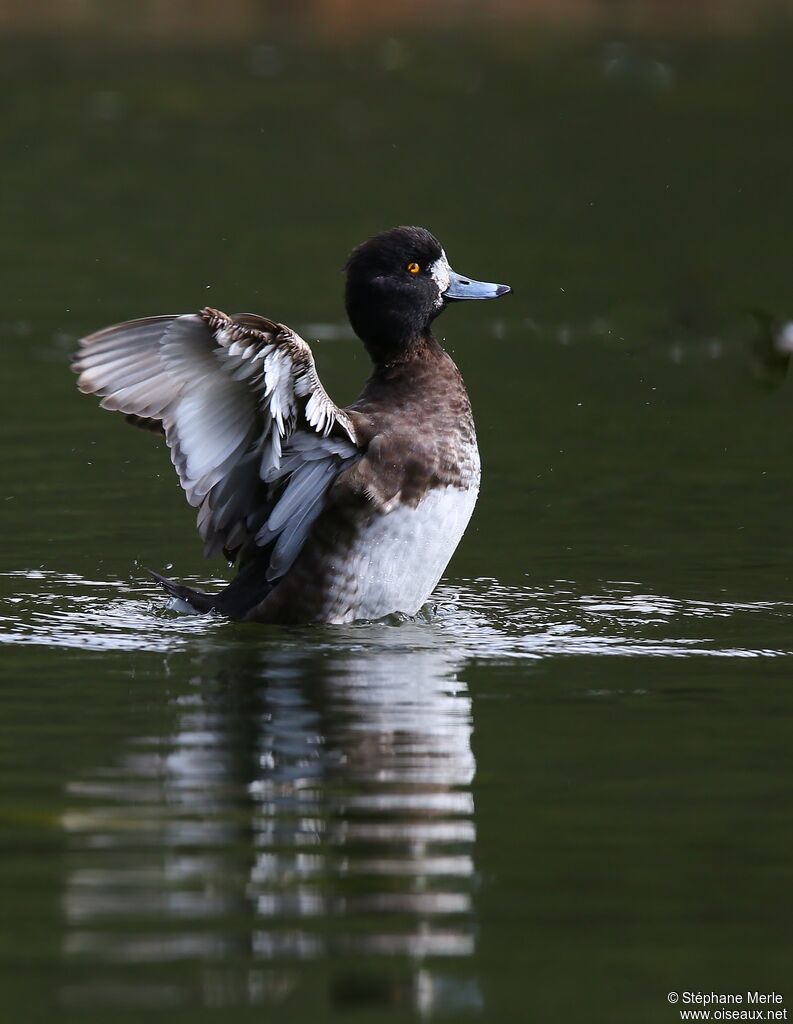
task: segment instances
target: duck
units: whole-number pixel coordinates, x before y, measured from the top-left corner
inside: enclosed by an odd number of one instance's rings
[[[416,616],[437,586],[471,518],[480,488],[481,466],[471,405],[461,373],[432,331],[436,318],[455,302],[497,299],[512,288],[457,275],[437,238],[423,226],[399,226],[376,235],[354,248],[345,265],[345,304],[350,324],[371,358],[372,370],[358,398],[348,407],[337,406],[321,385],[310,346],[292,328],[255,313],[227,314],[211,307],[194,313],[146,317],[107,327],[80,340],[73,364],[79,391],[101,398],[100,407],[121,413],[132,425],[163,434],[187,502],[197,509],[197,526],[206,558],[222,553],[238,570],[228,586],[213,594],[151,572],[178,609],[258,623],[342,624],[397,615]]]

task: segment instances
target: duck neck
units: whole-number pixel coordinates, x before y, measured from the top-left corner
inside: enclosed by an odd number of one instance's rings
[[[392,343],[385,343],[380,338],[375,342],[370,342],[367,338],[362,339],[365,347],[377,371],[387,371],[393,368],[421,361],[434,360],[444,355],[444,350],[430,330],[426,329],[423,333],[408,339],[401,339]]]

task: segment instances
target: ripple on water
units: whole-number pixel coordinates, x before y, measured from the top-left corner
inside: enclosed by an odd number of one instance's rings
[[[4,576],[0,637],[5,643],[110,650],[184,651],[178,685],[163,694],[163,713],[92,762],[66,774],[58,820],[63,850],[61,1003],[69,1007],[277,1005],[299,992],[304,977],[332,964],[335,997],[359,1006],[362,997],[428,1014],[481,1011],[484,998],[475,968],[479,928],[476,905],[483,867],[478,849],[474,702],[465,678],[471,661],[512,662],[565,654],[758,656],[786,653],[772,648],[726,646],[711,638],[726,621],[729,636],[771,636],[772,620],[785,631],[788,605],[676,600],[632,583],[605,584],[593,594],[570,582],[520,588],[482,579],[440,587],[434,605],[417,618],[334,628],[258,631],[209,616],[183,616],[167,611],[160,591],[144,582],[86,580],[78,576],[41,571]]]
[[[431,603],[414,619],[395,616],[379,622],[313,629],[315,646],[396,645],[403,649],[453,645],[456,653],[473,660],[529,659],[557,655],[605,655],[763,657],[786,655],[791,651],[777,646],[724,644],[708,635],[708,625],[727,619],[756,622],[763,617],[788,617],[793,607],[789,602],[737,602],[680,599],[654,593],[633,582],[604,582],[597,592],[587,593],[572,581],[558,581],[549,586],[508,586],[489,578],[440,585]],[[4,594],[0,603],[0,643],[100,650],[172,651],[189,648],[197,642],[221,647],[233,640],[228,621],[220,617],[180,615],[169,610],[160,590],[146,581],[91,580],[75,574],[35,570],[1,574]],[[222,586],[222,580],[198,581],[211,588]]]
[[[146,989],[149,1004],[256,1005],[284,1000],[299,983],[298,966],[308,961],[333,962],[336,998],[360,1000],[360,963],[365,957],[365,998],[390,1002],[425,1012],[479,1009],[483,1000],[469,963],[476,945],[474,894],[476,886],[472,698],[457,673],[462,662],[447,643],[421,649],[352,644],[316,653],[302,635],[292,648],[247,643],[206,649],[189,656],[189,683],[171,703],[165,730],[129,737],[109,759],[67,778],[61,823],[65,847],[63,960],[78,968],[78,979],[60,994],[68,1006],[127,1005],[124,981],[134,973],[138,986],[165,965],[177,980],[171,990]],[[187,975],[177,971],[184,961],[195,965]],[[397,636],[401,628],[372,627]],[[451,975],[439,964],[456,961]]]

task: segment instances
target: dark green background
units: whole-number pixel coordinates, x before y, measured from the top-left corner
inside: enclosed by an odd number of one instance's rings
[[[673,1022],[668,990],[784,989],[790,978],[791,862],[791,384],[753,356],[758,331],[746,308],[792,315],[793,32],[784,20],[745,31],[625,32],[614,26],[556,33],[534,24],[460,21],[328,41],[286,23],[247,40],[198,44],[113,36],[18,36],[0,40],[0,271],[3,378],[0,549],[2,561],[2,991],[6,1019],[142,1020],[411,1020],[429,1012],[445,1019]],[[143,565],[204,579],[223,575],[222,563],[206,566],[163,448],[76,394],[68,356],[81,333],[133,316],[200,308],[253,309],[296,326],[315,346],[324,383],[337,400],[352,399],[368,368],[343,319],[341,266],[350,247],[368,234],[397,222],[423,223],[438,234],[458,271],[514,285],[509,301],[450,310],[437,325],[470,384],[485,472],[477,513],[440,589],[438,612],[413,623],[285,631],[174,617],[144,576]]]

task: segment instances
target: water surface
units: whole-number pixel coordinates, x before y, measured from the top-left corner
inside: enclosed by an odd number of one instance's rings
[[[2,41],[3,370],[0,617],[4,1003],[10,1020],[225,1020],[507,1020],[672,1021],[668,990],[786,989],[791,951],[790,695],[793,564],[790,381],[765,360],[750,307],[790,317],[791,33],[785,25],[699,36],[598,30],[554,34],[523,22],[482,32],[460,25],[327,42],[283,27],[264,39],[195,44],[29,38]],[[163,446],[77,396],[67,360],[80,333],[126,317],[201,307],[252,308],[295,325],[315,345],[322,378],[334,398],[352,399],[367,367],[342,318],[340,267],[349,248],[372,230],[407,220],[434,228],[460,271],[515,285],[509,302],[449,310],[438,327],[468,380],[479,430],[485,476],[477,514],[436,595],[417,619],[310,629],[259,628],[169,612],[144,567],[219,585],[227,568],[204,562]]]

